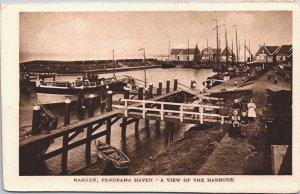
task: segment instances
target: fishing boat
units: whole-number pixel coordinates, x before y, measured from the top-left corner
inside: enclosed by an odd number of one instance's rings
[[[91,94],[98,96],[105,93],[109,90],[120,92],[124,90],[124,86],[127,86],[128,83],[131,82],[129,77],[120,78],[120,77],[105,78],[91,77],[86,78],[77,78],[77,80],[73,82],[67,81],[45,81],[37,80],[35,90],[39,103],[46,104],[63,103],[67,97],[69,99],[72,101],[76,101],[79,94],[84,94],[86,98]]]
[[[97,148],[98,153],[98,157],[101,159],[106,159],[111,161],[114,167],[118,168],[119,169],[127,169],[130,162],[129,158],[121,151],[110,145],[98,141]]]

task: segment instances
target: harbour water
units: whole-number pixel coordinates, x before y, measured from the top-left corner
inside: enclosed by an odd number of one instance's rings
[[[138,174],[139,169],[143,168],[143,161],[151,159],[151,154],[155,152],[160,152],[164,150],[165,146],[163,132],[164,134],[165,123],[161,121],[161,127],[160,132],[156,132],[155,121],[150,121],[149,129],[145,129],[145,123],[141,120],[139,127],[140,130],[138,135],[134,134],[134,123],[127,126],[127,136],[126,140],[121,140],[121,134],[120,121],[114,124],[112,127],[111,145],[112,145],[120,149],[127,154],[131,161],[127,174]],[[197,84],[196,89],[201,85],[203,80],[214,74],[211,69],[192,69],[176,68],[164,69],[158,68],[147,70],[147,83],[153,83],[156,88],[159,81],[163,81],[163,88],[169,78],[172,82],[174,78],[178,78],[179,83],[189,86],[192,79],[195,80]],[[20,98],[20,133],[30,129],[32,114],[32,107],[38,102],[34,93],[21,93]],[[95,142],[92,142],[92,160],[87,162],[84,156],[85,147],[81,146],[70,151],[69,150],[68,167],[69,172],[85,166],[88,163],[97,161]],[[45,161],[37,170],[39,174],[60,174],[60,156],[58,156]],[[64,105],[52,105],[46,107],[56,116],[58,116],[59,126],[62,126],[63,122]],[[129,75],[141,80],[144,79],[144,70],[137,70],[139,71],[121,72],[116,74],[116,76]],[[174,140],[180,137],[188,129],[193,125],[181,124],[175,129]],[[78,119],[76,111],[76,105],[73,103],[71,114],[71,123],[76,122]],[[57,76],[56,80],[60,81],[64,80],[73,81],[79,76]],[[61,139],[56,139],[51,145],[48,151],[49,151],[61,146]],[[98,165],[91,169],[88,174],[96,175],[101,173]],[[75,141],[84,137],[86,133],[82,133],[72,141]],[[103,74],[102,77],[111,77],[113,74]],[[101,114],[98,108],[94,114]],[[100,130],[105,130],[105,125],[100,128]],[[110,174],[117,174],[120,172],[110,172]],[[99,140],[105,141],[104,137]],[[171,89],[173,86],[171,83]]]

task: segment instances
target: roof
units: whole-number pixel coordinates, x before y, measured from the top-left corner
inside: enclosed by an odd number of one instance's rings
[[[189,53],[191,55],[193,55],[195,51],[195,49],[193,48],[189,48],[191,49],[171,49],[171,53],[169,54],[174,55],[183,54],[187,55]]]
[[[288,55],[292,54],[292,45],[282,45],[278,51],[277,55],[278,54]]]
[[[265,46],[266,50],[268,51],[270,55],[276,54],[280,47],[278,46]]]
[[[213,54],[217,54],[217,49],[215,48],[214,48],[209,47],[205,48],[201,51],[203,52],[205,50],[210,50]],[[218,49],[220,54],[221,50],[221,49]]]
[[[259,50],[257,51],[256,55],[258,55],[263,51],[261,50],[265,50],[267,55],[271,56],[277,53],[280,48],[280,46],[270,46],[262,45],[264,46],[260,46]]]
[[[228,54],[229,55],[233,55],[231,54],[235,55],[234,54],[230,48],[228,47],[227,46]],[[226,50],[225,52],[226,48],[225,48],[221,53],[220,55],[226,55]]]

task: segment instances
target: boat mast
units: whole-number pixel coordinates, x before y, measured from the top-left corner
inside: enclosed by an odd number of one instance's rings
[[[231,43],[232,43],[231,48],[231,52],[232,56],[231,60],[232,64],[234,62],[234,58],[233,47],[233,38],[232,36]]]
[[[144,81],[145,83],[144,84],[146,89],[146,84],[147,86],[146,81],[146,69],[145,56],[145,47],[144,49],[143,57],[144,69]]]
[[[113,77],[115,77],[115,66],[114,53],[114,49],[112,50],[113,58]]]
[[[228,67],[228,46],[227,35],[227,31],[225,26],[225,38],[226,46],[225,50],[226,54],[226,67]]]
[[[170,39],[169,39],[168,52],[168,65],[169,63],[170,51]]]
[[[237,54],[236,58],[236,62],[238,65],[239,59],[239,48],[238,44],[237,31],[237,25],[233,25],[236,29],[236,56]]]
[[[246,38],[244,41],[244,61],[246,64]]]
[[[207,40],[207,44],[206,47],[207,45],[206,50],[206,60],[209,61],[208,58],[208,38]]]
[[[187,59],[189,62],[189,39],[188,42],[188,55]]]

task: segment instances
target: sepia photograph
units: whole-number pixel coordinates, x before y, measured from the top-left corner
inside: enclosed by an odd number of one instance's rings
[[[60,9],[46,10],[20,10],[14,16],[19,21],[14,24],[18,40],[16,46],[16,83],[9,86],[17,93],[16,115],[11,121],[20,127],[7,130],[14,131],[16,147],[12,149],[15,176],[26,182],[30,180],[43,181],[63,178],[59,188],[71,188],[66,184],[86,184],[87,187],[97,183],[98,187],[90,188],[99,191],[111,191],[115,189],[99,186],[107,184],[139,184],[144,185],[169,184],[165,191],[175,191],[176,183],[181,183],[180,188],[202,184],[223,184],[232,185],[246,183],[245,179],[240,179],[236,177],[264,178],[281,177],[292,178],[295,172],[294,112],[295,97],[293,88],[295,70],[293,57],[294,41],[293,10],[192,10],[133,10],[86,11],[82,10],[64,11]],[[9,152],[9,145],[7,141],[3,152]],[[134,191],[129,187],[125,191]],[[273,183],[280,183],[279,178]],[[195,192],[201,188],[194,187]],[[7,86],[7,81],[1,83]]]

